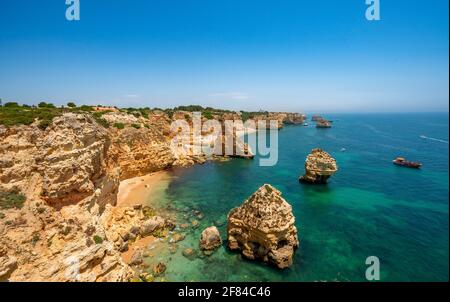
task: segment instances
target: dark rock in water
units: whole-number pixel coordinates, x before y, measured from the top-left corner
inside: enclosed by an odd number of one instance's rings
[[[176,243],[185,239],[185,235],[183,234],[178,233],[174,233],[169,241],[171,243]]]
[[[184,223],[180,225],[181,230],[182,229],[186,229],[189,228],[189,224],[188,223]]]
[[[176,224],[171,220],[167,219],[165,222],[165,228],[169,230],[169,231],[173,231],[176,227]]]
[[[197,229],[199,226],[199,222],[197,220],[193,220],[192,223],[192,227],[193,229]]]
[[[295,223],[295,219],[292,213],[292,207],[281,197],[281,193],[270,185],[266,184],[260,188],[247,200],[239,207],[231,210],[228,216],[228,245],[231,250],[240,250],[243,256],[248,259],[253,260],[257,259],[274,265],[281,269],[286,268],[292,265],[294,252],[298,248],[299,244]]]
[[[224,226],[226,224],[226,220],[224,219],[219,219],[215,221],[214,224],[215,226],[220,227]]]
[[[336,160],[333,158],[326,152],[321,149],[313,149],[311,153],[308,156],[305,163],[305,175],[301,176],[299,179],[300,182],[315,184],[325,184],[332,175],[335,174],[338,169],[336,164]]]
[[[166,270],[166,265],[162,262],[159,263],[155,266],[154,266],[152,270],[154,275],[155,276],[159,276],[163,274]]]
[[[191,248],[187,248],[185,249],[184,249],[182,253],[184,257],[185,257],[190,260],[194,260],[197,256],[197,254],[195,250]]]
[[[169,251],[171,254],[175,254],[176,253],[178,249],[178,245],[173,243],[174,244],[170,244],[169,247]]]
[[[136,250],[133,254],[130,261],[129,265],[134,266],[139,265],[143,263],[143,251],[141,250]]]
[[[148,273],[142,273],[139,275],[139,279],[144,282],[154,282],[154,276]]]
[[[222,242],[219,231],[216,226],[212,226],[207,228],[202,232],[199,245],[201,250],[202,250],[205,255],[209,255],[211,254],[222,245]]]

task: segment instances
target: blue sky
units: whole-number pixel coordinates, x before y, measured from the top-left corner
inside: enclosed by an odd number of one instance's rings
[[[81,21],[69,23],[65,18],[65,0],[18,1],[0,0],[0,99],[31,104],[43,100],[61,104],[74,99],[77,103],[128,106],[171,107],[179,105],[196,104],[231,109],[318,112],[448,111],[449,87],[449,63],[448,0],[421,1],[417,0],[381,0],[381,21],[369,22],[365,19],[366,0],[220,0],[81,0]]]

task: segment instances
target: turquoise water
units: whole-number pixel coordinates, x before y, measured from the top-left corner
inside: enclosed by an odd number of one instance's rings
[[[178,281],[365,281],[365,258],[374,255],[381,260],[381,281],[447,281],[449,268],[448,141],[448,114],[381,114],[359,115],[343,114],[326,116],[335,121],[333,129],[317,129],[313,127],[287,126],[279,132],[279,163],[273,167],[259,167],[257,157],[253,161],[236,159],[226,162],[218,162],[172,171],[173,177],[160,204],[182,212],[178,215],[178,223],[195,219],[190,213],[194,209],[202,211],[205,217],[200,222],[200,228],[186,230],[186,240],[182,241],[176,254],[161,251],[155,260],[164,260],[167,264],[166,280]],[[212,256],[188,260],[180,252],[187,247],[198,249],[198,240],[202,229],[215,223],[221,225],[220,230],[224,239],[226,235],[226,225],[222,225],[230,209],[239,205],[264,183],[270,183],[282,192],[285,199],[292,205],[301,243],[292,267],[283,272],[260,263],[243,260],[239,254],[230,252],[224,246]],[[339,170],[325,187],[299,184],[298,176],[303,173],[304,159],[315,146],[323,148],[336,158]],[[417,170],[394,166],[391,162],[397,155],[424,163],[423,169]]]

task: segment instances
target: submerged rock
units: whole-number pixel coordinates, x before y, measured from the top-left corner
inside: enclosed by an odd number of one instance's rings
[[[166,270],[166,264],[162,262],[159,263],[153,267],[152,271],[153,271],[154,276],[159,276],[163,274]]]
[[[277,190],[269,184],[265,184],[260,188],[247,200],[239,207],[231,210],[228,216],[228,245],[231,250],[240,250],[243,256],[251,260],[257,259],[274,265],[281,269],[286,268],[292,265],[294,252],[299,245],[295,224],[295,219],[292,213],[292,208],[281,196],[281,192]]]
[[[308,156],[305,163],[305,175],[301,176],[299,179],[300,182],[310,183],[317,184],[323,184],[327,183],[328,178],[330,178],[333,174],[337,172],[338,168],[335,159],[331,157],[328,153],[319,148],[317,148],[312,150],[312,151]]]
[[[191,248],[187,248],[183,250],[182,255],[190,260],[194,260],[197,256],[197,254],[195,250]]]
[[[178,245],[174,243],[173,243],[169,245],[169,251],[171,254],[175,254],[176,253],[178,249]]]
[[[141,250],[136,250],[133,254],[130,261],[129,265],[134,266],[139,265],[143,263],[143,251]]]
[[[207,228],[202,232],[199,245],[200,245],[200,248],[204,253],[209,254],[211,253],[222,245],[222,242],[219,231],[216,226],[212,226]]]
[[[185,239],[185,235],[180,233],[174,233],[170,239],[169,242],[172,243],[176,243]]]

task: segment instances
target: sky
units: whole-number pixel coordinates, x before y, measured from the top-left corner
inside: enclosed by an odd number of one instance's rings
[[[124,107],[170,107],[193,104],[236,110],[257,110],[311,112],[378,112],[449,111],[449,2],[445,0],[380,0],[381,21],[369,21],[365,18],[366,0],[97,0],[80,0],[80,21],[66,21],[66,0],[48,0],[32,1],[0,0],[0,96],[1,100],[31,104],[46,101],[61,105],[73,100],[79,104],[100,104]]]

